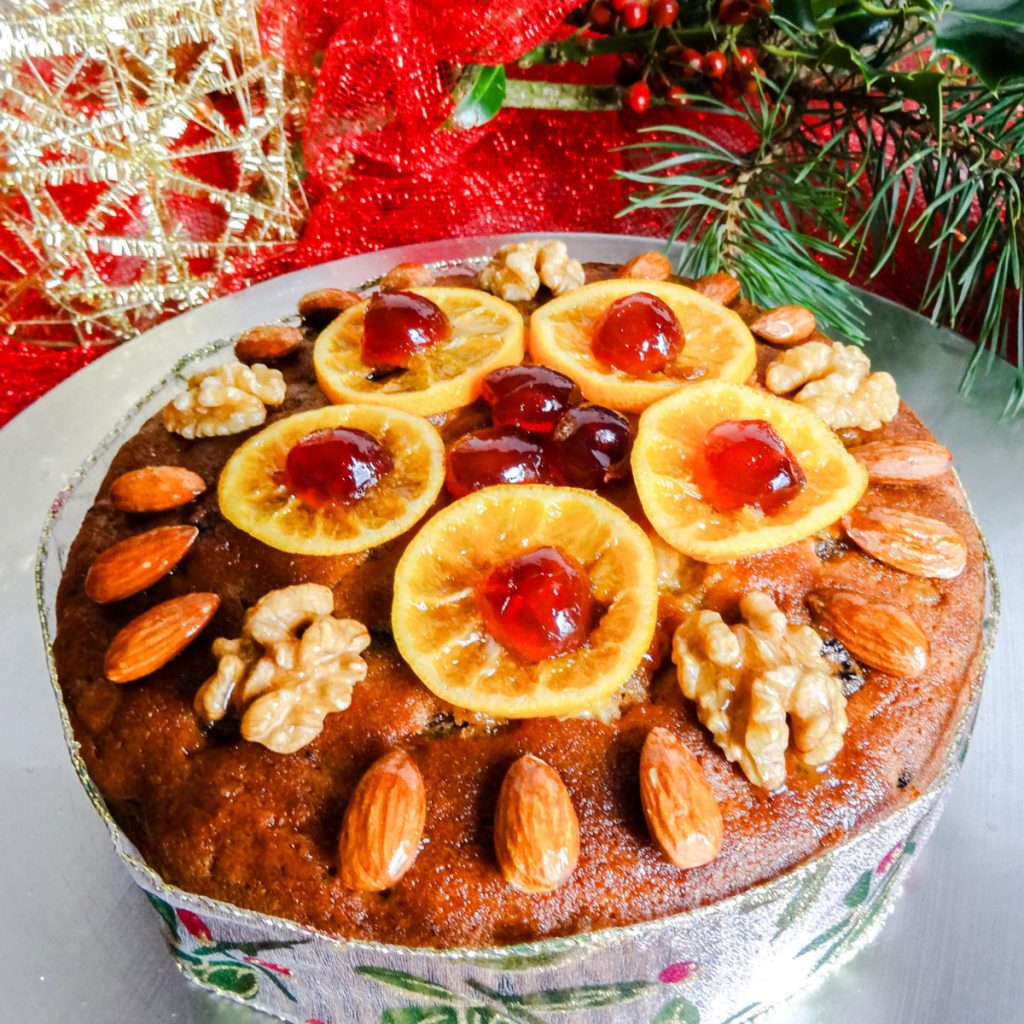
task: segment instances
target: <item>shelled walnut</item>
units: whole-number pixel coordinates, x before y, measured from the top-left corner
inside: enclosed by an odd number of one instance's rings
[[[513,243],[499,248],[479,275],[479,286],[507,301],[527,301],[534,298],[543,283],[553,294],[558,295],[583,285],[585,274],[581,263],[570,257],[565,242],[552,240],[544,242],[532,241]]]
[[[871,372],[870,358],[860,349],[837,342],[812,341],[795,347],[783,353],[770,364],[766,372],[766,384],[771,391],[780,395],[791,394],[793,400],[808,407],[834,429],[853,428],[873,431],[895,417],[899,407],[899,398],[893,378],[886,372]]]
[[[175,397],[162,411],[165,428],[188,439],[232,435],[262,424],[266,420],[267,407],[283,404],[286,394],[286,384],[280,371],[259,363],[249,366],[236,361],[193,375],[189,380],[187,390]]]
[[[284,588],[267,593],[246,614],[241,638],[214,640],[213,653],[219,660],[217,672],[203,683],[195,697],[195,711],[207,722],[219,721],[231,712],[241,717],[241,733],[247,741],[258,742],[278,753],[291,753],[309,744],[322,730],[326,715],[348,708],[354,686],[366,676],[367,667],[360,655],[370,644],[367,628],[357,621],[333,617],[333,596],[329,587],[309,583]]]
[[[696,702],[698,715],[728,759],[738,763],[751,783],[771,791],[780,787],[786,782],[786,751],[791,738],[797,758],[811,767],[830,762],[841,749],[847,721],[839,667],[822,656],[823,639],[811,626],[792,626],[768,594],[755,591],[744,596],[739,605],[744,621],[729,627],[717,612],[704,609],[693,614],[675,631],[672,653],[683,695]]]

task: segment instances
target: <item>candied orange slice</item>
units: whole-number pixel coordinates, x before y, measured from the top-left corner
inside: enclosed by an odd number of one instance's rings
[[[867,487],[867,474],[823,421],[802,406],[750,387],[715,381],[696,384],[655,403],[641,417],[631,459],[634,479],[644,511],[659,535],[681,553],[706,562],[720,563],[793,543],[835,522],[858,502]],[[750,504],[729,512],[719,512],[702,496],[693,476],[705,434],[713,427],[726,420],[765,420],[773,426],[803,470],[806,480],[802,490],[785,506],[769,516]]]
[[[451,325],[450,337],[413,356],[406,370],[381,374],[361,360],[361,345],[368,300],[346,309],[319,335],[314,348],[314,367],[320,387],[334,403],[362,402],[383,405],[426,416],[462,407],[477,399],[485,375],[498,367],[518,364],[524,356],[524,323],[518,309],[497,297],[475,289],[452,287],[423,287],[409,290],[430,300],[443,310]]]
[[[274,548],[296,554],[331,556],[352,553],[381,544],[405,532],[419,520],[433,504],[443,484],[445,448],[439,433],[429,421],[408,413],[377,406],[349,405],[327,407],[296,414],[277,421],[244,442],[224,465],[217,488],[221,514],[236,527]],[[339,427],[365,431],[386,447],[393,457],[393,469],[361,498],[349,505],[333,502],[314,508],[290,492],[285,481],[285,464],[289,450],[312,432]]]
[[[624,411],[641,412],[653,403],[697,380],[718,379],[740,383],[748,379],[756,364],[756,342],[741,318],[733,311],[687,287],[670,282],[616,279],[590,283],[548,302],[532,314],[529,331],[529,347],[532,359],[572,377],[588,400]],[[684,345],[675,360],[662,371],[637,376],[611,367],[600,361],[591,350],[591,340],[598,321],[613,302],[637,291],[654,295],[670,307],[682,326]]]
[[[426,686],[441,698],[461,708],[501,718],[524,718],[572,714],[597,707],[623,685],[640,663],[654,634],[658,600],[655,563],[651,542],[641,528],[616,506],[588,491],[542,485],[503,485],[475,491],[439,512],[420,529],[400,559],[395,576],[392,629],[399,651]],[[544,546],[554,547],[575,559],[587,573],[594,602],[603,611],[582,647],[541,661],[528,661],[501,645],[488,631],[478,607],[478,590],[492,568]]]

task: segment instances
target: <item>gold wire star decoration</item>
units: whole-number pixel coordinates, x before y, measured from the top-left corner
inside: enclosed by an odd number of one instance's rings
[[[52,344],[107,342],[131,336],[163,317],[206,301],[216,278],[240,255],[295,238],[308,213],[288,132],[301,113],[282,66],[261,48],[253,0],[0,0],[0,330],[22,339]]]

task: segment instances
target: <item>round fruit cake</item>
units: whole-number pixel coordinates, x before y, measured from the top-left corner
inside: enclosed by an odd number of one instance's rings
[[[827,340],[804,307],[753,308],[726,274],[683,283],[654,252],[623,265],[579,265],[558,242],[503,246],[480,273],[400,264],[365,296],[326,288],[301,300],[301,326],[255,326],[238,337],[233,359],[202,373],[119,450],[69,555],[58,598],[55,662],[73,729],[92,780],[149,865],[172,885],[342,936],[429,947],[500,945],[660,918],[732,896],[856,835],[930,787],[978,681],[985,583],[982,544],[948,455],[858,349]]]

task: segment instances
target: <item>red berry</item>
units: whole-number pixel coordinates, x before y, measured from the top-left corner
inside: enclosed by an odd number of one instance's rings
[[[595,357],[607,365],[634,374],[644,374],[661,370],[676,358],[682,346],[683,339],[681,325],[671,308],[655,296],[645,292],[636,292],[614,301],[604,313],[595,327],[591,342],[591,349]]]
[[[496,640],[528,661],[536,662],[562,655],[578,649],[586,640],[592,621],[593,603],[586,571],[576,560],[554,547],[545,546],[497,565],[489,572],[478,591],[478,607],[488,629]]]
[[[372,297],[365,315],[360,357],[366,365],[374,367],[408,367],[413,356],[451,336],[451,325],[445,313],[430,300],[411,292],[397,291],[393,292],[379,292]]]
[[[666,99],[670,104],[681,107],[686,105],[689,101],[687,92],[680,85],[672,85],[669,89],[666,95]]]
[[[779,511],[799,494],[806,482],[805,474],[794,456],[772,425],[765,420],[732,420],[720,422],[709,430],[703,440],[695,480],[704,497],[719,512],[731,511],[746,505],[755,505],[768,515]]]
[[[554,479],[545,449],[540,442],[511,427],[494,427],[464,435],[449,450],[447,456],[446,487],[456,499],[483,487],[502,484],[552,483]]]
[[[749,21],[755,12],[754,4],[749,0],[719,0],[718,13],[718,18],[724,25],[740,25]]]
[[[624,54],[621,58],[614,74],[616,82],[621,86],[625,87],[639,80],[643,72],[643,65],[639,58],[632,54]]]
[[[571,485],[595,489],[618,476],[624,475],[630,448],[630,429],[628,421],[618,413],[600,405],[569,408],[562,414],[552,436],[552,457],[562,477]]]
[[[609,3],[612,10],[617,13],[622,11],[628,0],[609,0]]]
[[[744,72],[751,71],[757,64],[756,57],[756,53],[753,49],[746,47],[740,47],[737,51],[732,63],[736,69]]]
[[[710,78],[721,78],[725,72],[727,67],[727,61],[725,56],[721,51],[713,50],[705,54],[703,58],[702,67],[705,75]]]
[[[517,427],[529,433],[549,434],[553,429],[560,415],[575,401],[579,400],[579,391],[571,379],[547,367],[536,365],[520,365],[501,368],[491,372],[485,379],[482,386],[482,396],[491,408],[492,419],[495,425]]]
[[[636,82],[626,90],[625,99],[627,106],[636,113],[640,114],[647,110],[650,104],[651,95],[651,91],[649,87],[646,83],[642,82]]]
[[[693,77],[702,73],[703,69],[703,56],[698,50],[687,47],[682,50],[681,57],[681,65],[684,71],[689,77]]]
[[[592,25],[598,28],[605,28],[609,26],[613,20],[614,14],[611,7],[602,0],[598,0],[591,7],[589,16]]]
[[[673,23],[679,15],[679,5],[677,0],[654,0],[651,9],[651,18],[654,25],[661,27],[665,27]]]
[[[636,29],[641,27],[646,23],[648,16],[648,10],[647,5],[639,0],[627,0],[622,9],[622,19],[625,26],[630,29]]]
[[[304,437],[288,451],[285,462],[285,481],[289,491],[308,505],[319,507],[330,502],[337,502],[346,505],[356,502],[394,468],[394,459],[390,450],[370,434],[361,430],[340,427],[315,431]]]

